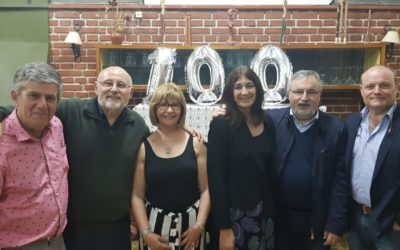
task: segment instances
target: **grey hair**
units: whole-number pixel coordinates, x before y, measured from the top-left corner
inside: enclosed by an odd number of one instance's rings
[[[13,90],[19,95],[27,83],[27,81],[33,81],[40,84],[55,84],[57,87],[57,100],[59,100],[61,96],[62,88],[62,80],[58,72],[52,68],[49,64],[41,62],[34,62],[23,65],[24,66],[17,70],[14,76],[13,86]]]
[[[321,79],[319,74],[315,71],[311,70],[300,70],[296,72],[292,75],[290,82],[288,86],[288,90],[292,89],[291,88],[292,82],[295,80],[302,79],[307,77],[312,76],[316,79],[321,89],[322,89],[321,83]]]

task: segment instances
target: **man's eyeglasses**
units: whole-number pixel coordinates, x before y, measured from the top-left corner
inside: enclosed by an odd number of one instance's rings
[[[299,97],[304,95],[304,93],[309,96],[312,97],[314,97],[320,94],[320,91],[312,89],[292,89],[290,90],[295,96]]]
[[[181,107],[179,103],[174,103],[172,104],[161,104],[157,105],[158,109],[162,111],[164,111],[168,110],[168,109],[170,106],[173,111],[177,111],[181,109]]]
[[[123,82],[116,82],[114,85],[114,82],[110,80],[105,80],[107,81],[98,82],[99,84],[105,88],[111,89],[111,87],[112,89],[115,85],[117,89],[123,90],[127,89],[131,87],[131,84],[127,84]]]

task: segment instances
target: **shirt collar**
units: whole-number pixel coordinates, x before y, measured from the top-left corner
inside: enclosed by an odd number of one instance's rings
[[[104,111],[102,109],[98,100],[98,98],[96,102],[95,101],[97,109],[99,114],[100,114],[101,117],[105,117]]]
[[[389,109],[384,116],[388,118],[390,122],[392,121],[394,112],[397,106],[397,105],[396,101]],[[368,114],[369,111],[367,107],[364,107],[361,111],[360,113],[363,121],[364,120],[367,118]]]
[[[40,139],[34,137],[29,134],[22,126],[17,117],[16,110],[15,108],[14,111],[10,114],[9,119],[10,125],[16,138],[19,142],[32,140],[33,141],[39,141]],[[49,123],[45,128],[43,133],[42,136],[43,137],[46,132],[50,129],[52,125],[50,121]]]

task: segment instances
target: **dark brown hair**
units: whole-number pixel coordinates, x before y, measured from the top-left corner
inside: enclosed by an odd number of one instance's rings
[[[259,78],[253,70],[247,66],[238,66],[227,77],[222,98],[222,103],[226,105],[226,111],[227,109],[226,117],[231,120],[231,125],[238,126],[246,120],[245,116],[240,110],[236,102],[235,102],[233,93],[235,84],[241,77],[245,77],[254,83],[256,90],[256,97],[255,101],[251,107],[250,113],[251,117],[251,122],[255,124],[260,124],[263,120],[263,116],[264,112],[262,107],[264,92]]]

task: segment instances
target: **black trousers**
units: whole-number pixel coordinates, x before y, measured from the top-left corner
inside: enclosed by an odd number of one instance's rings
[[[323,246],[324,241],[322,236],[314,235],[314,239],[311,239],[311,211],[298,210],[287,208],[281,208],[278,215],[278,219],[275,224],[276,226],[276,239],[277,249],[282,250],[327,250],[331,248]]]
[[[108,222],[103,224],[98,222],[92,225],[79,226],[73,223],[69,223],[66,228],[64,232],[64,239],[67,250],[131,250],[130,223],[129,218],[115,223],[110,223]]]

